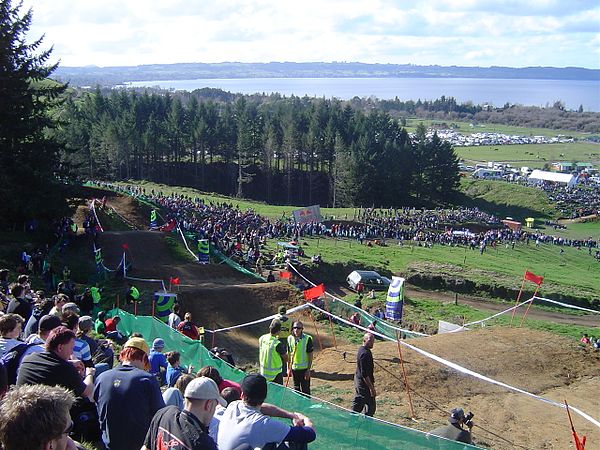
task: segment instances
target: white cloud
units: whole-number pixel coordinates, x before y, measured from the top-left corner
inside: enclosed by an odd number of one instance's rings
[[[45,34],[45,46],[54,45],[53,57],[66,66],[95,65],[132,65],[157,63],[238,61],[249,62],[290,61],[354,61],[392,63],[525,66],[530,65],[560,66],[570,65],[599,68],[598,43],[600,32],[600,7],[597,2],[586,0],[530,0],[526,3],[519,0],[307,0],[300,2],[285,0],[163,0],[156,2],[137,0],[25,0],[25,7],[34,6],[34,18],[29,36],[31,40]]]

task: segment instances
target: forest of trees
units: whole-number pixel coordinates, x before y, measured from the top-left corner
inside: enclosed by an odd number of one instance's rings
[[[365,112],[341,101],[303,97],[221,95],[213,90],[167,93],[96,89],[92,92],[75,90],[59,112],[62,126],[57,135],[68,149],[63,162],[74,170],[80,179],[145,179],[163,183],[193,186],[202,190],[257,199],[275,203],[350,206],[366,205],[389,206],[440,204],[451,199],[458,185],[458,161],[451,146],[437,138],[427,139],[423,127],[411,138],[398,121],[385,112],[376,110]]]

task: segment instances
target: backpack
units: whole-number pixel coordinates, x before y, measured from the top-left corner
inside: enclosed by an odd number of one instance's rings
[[[15,385],[17,378],[17,372],[24,354],[29,348],[39,344],[33,343],[29,344],[23,343],[17,345],[14,347],[0,358],[0,364],[4,365],[7,373],[8,385]]]

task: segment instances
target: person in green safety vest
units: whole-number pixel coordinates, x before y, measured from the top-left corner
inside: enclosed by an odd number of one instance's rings
[[[310,377],[313,358],[313,340],[311,336],[303,332],[304,327],[301,321],[295,321],[292,327],[292,334],[288,338],[288,351],[290,355],[289,362],[288,376],[293,376],[294,390],[310,397]]]
[[[101,295],[102,289],[96,286],[93,286],[89,288],[90,290],[91,296],[93,300],[93,303],[95,306],[99,304],[101,300]]]
[[[131,303],[140,301],[140,293],[138,289],[133,285],[130,285],[129,289],[128,289],[126,297],[128,303]]]
[[[287,346],[288,338],[291,334],[291,328],[292,322],[286,314],[287,309],[285,305],[281,305],[278,309],[278,313],[275,318],[281,322],[281,330],[278,336],[280,340],[283,344]]]
[[[270,325],[268,334],[262,335],[259,339],[259,355],[260,373],[269,381],[283,385],[283,373],[288,361],[286,345],[282,344],[279,339],[278,335],[281,329],[281,322],[274,318]]]

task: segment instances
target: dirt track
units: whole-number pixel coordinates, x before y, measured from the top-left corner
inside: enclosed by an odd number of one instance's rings
[[[459,405],[476,413],[474,435],[478,445],[502,449],[572,449],[567,418],[564,410],[459,373],[406,349],[403,353],[417,422],[412,421],[403,383],[396,344],[377,342],[373,352],[376,360],[375,379],[379,393],[377,417],[427,431],[443,423],[448,410]],[[600,418],[600,354],[583,348],[571,340],[532,330],[491,327],[468,332],[437,336],[409,341],[416,346],[487,376],[559,402],[565,400],[596,418]],[[298,303],[297,293],[284,283],[266,284],[258,283],[222,265],[201,266],[195,263],[183,263],[171,254],[161,232],[137,232],[103,233],[101,239],[107,267],[117,266],[122,253],[122,244],[127,242],[133,263],[132,275],[144,278],[162,278],[166,280],[171,276],[179,276],[183,285],[178,294],[184,310],[190,310],[198,322],[208,328],[228,326],[250,321],[272,314],[280,304],[293,305]],[[319,325],[320,337],[325,350],[317,352],[314,368],[313,387],[315,395],[346,407],[350,405],[353,390],[352,384],[357,346],[338,341],[338,348],[334,350],[332,339],[324,336],[324,328]],[[257,357],[256,339],[267,330],[265,324],[217,335],[215,344],[231,349],[241,365],[255,364]],[[574,421],[577,431],[588,436],[588,449],[600,448],[600,430],[575,414]],[[453,295],[413,290],[408,290],[408,296],[434,298],[444,301],[454,301]],[[479,309],[500,310],[504,305],[461,297],[459,303],[470,302]],[[589,320],[582,316],[553,317],[555,313],[536,310],[531,317],[572,320]],[[315,336],[316,332],[310,320],[304,320],[307,332]],[[212,340],[209,336],[206,346],[211,346]],[[119,201],[128,204],[128,199]]]

